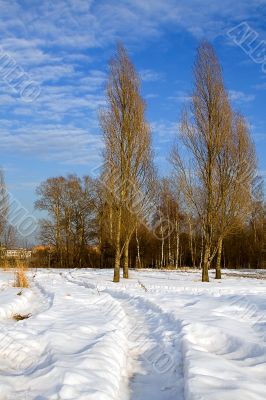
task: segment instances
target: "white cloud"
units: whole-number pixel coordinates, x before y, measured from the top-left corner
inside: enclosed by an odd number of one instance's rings
[[[145,95],[145,99],[154,99],[159,97],[159,95],[154,93],[149,93]]]
[[[159,121],[155,121],[151,123],[151,129],[158,143],[168,143],[173,141],[174,137],[178,134],[179,130],[179,124],[180,123],[161,120]]]
[[[189,96],[187,92],[179,90],[179,91],[176,92],[173,96],[169,96],[168,99],[171,100],[184,103],[189,101],[191,100],[191,96]]]
[[[5,152],[30,154],[34,157],[46,160],[54,160],[66,164],[88,164],[93,160],[97,160],[103,145],[100,135],[93,134],[83,129],[70,125],[45,125],[35,126],[28,125],[22,129],[16,129],[15,134],[3,129],[0,130],[0,149]]]
[[[264,142],[266,139],[266,135],[265,133],[253,132],[252,131],[252,136],[256,143]]]
[[[145,82],[152,82],[161,80],[163,78],[162,74],[157,72],[150,69],[144,69],[139,72],[141,79]]]
[[[222,2],[195,0],[184,2],[173,0],[120,0],[116,1],[70,0],[56,0],[37,1],[30,0],[23,4],[17,0],[10,1],[0,0],[1,15],[0,20],[0,44],[5,50],[41,87],[41,94],[33,104],[25,104],[13,90],[1,81],[0,103],[3,116],[1,122],[0,146],[6,151],[23,152],[38,154],[42,157],[57,159],[63,162],[67,159],[73,163],[85,162],[94,157],[101,146],[95,135],[97,122],[96,115],[98,108],[106,105],[103,94],[106,74],[101,65],[101,60],[96,59],[99,70],[90,64],[97,58],[92,51],[97,48],[105,49],[117,39],[121,39],[128,44],[140,45],[145,40],[156,38],[164,33],[165,28],[184,29],[196,37],[220,35],[226,26],[233,21],[247,18],[257,5],[258,8],[265,0],[254,0],[252,4],[247,0],[240,3],[227,0]],[[177,124],[162,121],[153,125],[153,129],[162,141],[167,141],[177,129]],[[151,69],[146,69],[141,72],[142,79],[149,82],[160,80],[164,77]],[[240,102],[252,101],[254,96],[231,90],[232,100]],[[177,92],[170,100],[183,101],[190,99],[185,92]],[[93,130],[89,135],[86,130]]]
[[[254,89],[259,90],[265,90],[266,88],[266,82],[262,82],[264,83],[257,84],[253,86]]]
[[[255,98],[256,97],[252,94],[247,94],[241,91],[231,90],[229,90],[229,96],[231,100],[232,101],[238,103],[245,103],[252,102]]]
[[[27,7],[18,1],[8,2],[4,0],[0,0],[1,14],[0,32],[5,34],[0,37],[8,38],[7,45],[18,50],[18,44],[27,51],[29,37],[34,38],[31,46],[42,45],[43,49],[53,45],[78,49],[85,49],[104,46],[118,38],[139,42],[140,37],[152,37],[160,35],[169,24],[185,29],[195,36],[220,35],[228,24],[232,21],[244,20],[252,14],[259,13],[259,6],[264,5],[264,0],[259,0],[235,2],[228,0],[222,2],[201,0],[191,0],[184,2],[173,0],[119,0],[115,2],[110,0],[101,1],[83,0],[48,0],[41,2],[28,2]],[[19,39],[14,39],[14,28],[19,34]],[[41,58],[45,55],[38,53]]]

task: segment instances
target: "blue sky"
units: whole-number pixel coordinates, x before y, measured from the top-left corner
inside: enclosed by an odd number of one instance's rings
[[[2,75],[0,62],[0,142],[1,164],[5,171],[7,184],[13,195],[31,212],[33,208],[36,186],[46,178],[74,172],[80,175],[90,174],[101,162],[102,139],[98,126],[97,115],[99,108],[104,106],[104,87],[107,70],[107,61],[113,53],[117,40],[123,40],[142,78],[142,92],[147,104],[147,118],[151,124],[157,165],[161,174],[169,173],[168,154],[178,130],[178,122],[182,105],[188,100],[191,90],[192,67],[198,42],[203,38],[208,39],[215,47],[223,67],[225,83],[235,107],[247,117],[257,149],[260,172],[266,176],[266,116],[265,112],[266,94],[266,74],[262,69],[262,65],[251,60],[248,54],[230,39],[227,31],[242,22],[246,22],[258,35],[258,43],[266,38],[266,27],[265,23],[266,5],[265,0],[219,1],[189,0],[185,1],[169,0],[44,0],[36,1],[0,0],[0,45],[3,53],[15,62],[40,89],[40,95],[32,102],[26,102],[19,92],[12,87]]]

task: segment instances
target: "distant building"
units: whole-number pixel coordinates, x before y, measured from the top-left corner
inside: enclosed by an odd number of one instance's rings
[[[6,249],[3,251],[3,255],[7,258],[22,259],[27,259],[31,258],[32,252],[32,251],[27,249],[21,248],[17,248],[19,249]]]

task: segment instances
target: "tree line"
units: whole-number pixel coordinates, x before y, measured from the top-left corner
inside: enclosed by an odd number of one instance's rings
[[[98,177],[94,179],[88,176],[80,178],[75,175],[51,178],[42,183],[37,190],[36,208],[46,212],[47,217],[40,221],[40,238],[45,247],[44,254],[49,253],[49,265],[63,267],[112,267],[114,271],[114,281],[119,282],[121,268],[125,279],[129,277],[129,268],[178,268],[184,265],[202,269],[202,281],[209,281],[209,268],[216,268],[216,278],[221,279],[221,267],[241,268],[265,268],[265,231],[266,223],[263,179],[257,176],[257,164],[255,148],[245,118],[233,108],[223,81],[222,69],[212,46],[205,41],[198,46],[193,73],[193,90],[189,105],[184,106],[179,130],[171,154],[166,156],[171,160],[172,172],[169,177],[159,178],[154,163],[151,130],[145,115],[146,105],[141,95],[140,79],[124,47],[120,44],[110,62],[106,93],[107,106],[99,112],[99,121],[105,146],[102,156],[103,160]]]
[[[17,246],[28,247],[28,241],[21,234],[18,228],[22,227],[23,219],[25,212],[20,203],[15,199],[10,198],[10,194],[8,191],[5,180],[4,171],[1,167],[0,169],[0,262],[4,257],[4,250],[7,248],[11,248]]]

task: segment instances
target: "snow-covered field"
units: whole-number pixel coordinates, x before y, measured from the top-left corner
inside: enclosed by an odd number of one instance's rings
[[[22,290],[12,287],[13,277],[10,272],[0,272],[0,400],[54,400],[58,399],[71,400],[85,399],[100,400],[266,400],[266,271],[227,271],[223,281],[200,282],[200,272],[162,271],[131,271],[131,278],[118,284],[112,283],[112,270],[88,270],[65,271],[43,270],[29,272],[32,288]],[[29,318],[17,322],[11,317],[17,314],[32,314]]]

